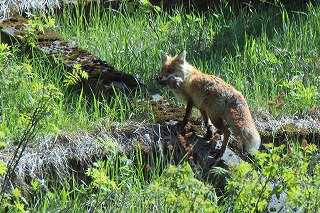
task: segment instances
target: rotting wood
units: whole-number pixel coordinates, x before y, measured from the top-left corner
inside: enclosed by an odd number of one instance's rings
[[[45,29],[44,32],[37,32],[35,46],[36,50],[43,52],[50,57],[53,57],[57,59],[59,63],[63,63],[69,71],[73,69],[74,65],[79,64],[81,65],[81,69],[88,74],[88,79],[82,79],[79,83],[81,83],[85,91],[91,95],[93,91],[95,95],[99,96],[103,94],[107,97],[113,93],[115,88],[125,92],[138,91],[146,92],[146,87],[142,84],[132,75],[126,73],[115,68],[99,58],[99,57],[93,55],[89,52],[74,45],[62,39],[59,34],[49,29]],[[1,31],[1,41],[11,45],[18,42],[23,44],[24,40],[19,37],[24,36],[27,27],[28,19],[18,15],[13,16],[13,17],[3,21],[0,25]]]
[[[229,164],[241,163],[241,159],[234,153],[229,148],[219,160],[215,159],[212,155],[215,149],[214,145],[207,142],[203,137],[196,135],[192,127],[184,134],[180,134],[180,129],[176,122],[166,122],[161,125],[152,123],[106,124],[98,124],[94,133],[89,133],[81,131],[70,133],[61,133],[48,138],[36,145],[30,144],[26,149],[16,169],[14,179],[10,180],[12,185],[19,188],[26,194],[29,189],[30,180],[41,180],[48,183],[52,178],[59,182],[63,182],[73,175],[75,177],[75,181],[88,183],[91,180],[85,175],[85,171],[89,168],[94,166],[94,162],[107,160],[107,156],[111,154],[116,154],[113,148],[117,149],[118,157],[125,155],[129,156],[138,151],[142,156],[143,170],[145,178],[149,178],[154,169],[158,169],[160,161],[164,169],[167,164],[178,164],[186,160],[190,164],[197,178],[205,182],[209,182],[216,188],[223,189],[226,184],[226,175],[214,175],[209,171],[214,167],[221,167],[227,169]],[[1,150],[0,151],[0,161],[8,162],[17,146],[12,144]],[[114,143],[115,146],[109,147],[107,143]],[[139,163],[134,159],[133,164]]]

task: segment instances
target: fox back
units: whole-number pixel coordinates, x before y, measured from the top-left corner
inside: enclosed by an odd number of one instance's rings
[[[229,129],[230,128],[232,132],[237,138],[238,142],[244,145],[245,150],[250,154],[251,154],[260,147],[261,141],[260,137],[253,120],[246,101],[242,94],[229,84],[217,76],[205,74],[198,70],[186,61],[186,52],[183,51],[175,57],[171,57],[162,52],[161,53],[162,66],[159,74],[156,80],[158,84],[168,87],[178,99],[186,103],[187,107],[184,122],[186,122],[191,112],[192,107],[194,106],[199,109],[203,117],[205,124],[210,132],[212,124],[213,125],[224,133],[224,139],[221,152],[224,152],[228,143],[228,139],[230,134]]]

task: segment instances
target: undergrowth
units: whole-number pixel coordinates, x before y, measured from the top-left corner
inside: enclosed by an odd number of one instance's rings
[[[216,9],[205,12],[188,12],[182,7],[166,12],[143,1],[143,6],[124,4],[119,9],[92,7],[87,11],[77,4],[65,6],[62,13],[53,18],[44,16],[32,16],[29,30],[24,38],[35,44],[34,31],[46,26],[57,30],[69,41],[91,52],[116,67],[134,75],[151,89],[160,90],[168,100],[173,96],[154,86],[153,79],[159,68],[159,50],[161,49],[173,55],[184,49],[188,51],[187,59],[202,71],[218,75],[233,85],[244,94],[252,108],[266,108],[273,116],[292,115],[304,116],[310,108],[320,105],[319,90],[320,75],[319,58],[320,47],[319,24],[320,8],[316,5],[309,4],[300,11],[291,11],[280,4],[265,10],[257,10],[253,12],[235,11],[227,4]],[[288,211],[319,212],[319,180],[320,168],[317,148],[306,141],[302,143],[289,141],[290,145],[277,147],[266,145],[267,150],[257,154],[255,161],[251,164],[243,163],[230,167],[228,183],[222,196],[218,197],[211,186],[196,179],[190,167],[186,162],[179,165],[164,166],[161,162],[153,168],[150,176],[146,179],[144,171],[148,165],[143,164],[140,150],[122,156],[115,144],[106,141],[109,152],[105,159],[94,163],[84,174],[92,181],[79,184],[74,176],[62,183],[55,183],[47,187],[51,177],[42,180],[30,180],[30,192],[26,194],[14,186],[1,194],[0,212],[60,212],[217,212],[260,212],[273,211],[271,201],[284,195],[285,202],[281,209]],[[40,130],[31,142],[35,147],[37,142],[50,134],[56,134],[63,130],[89,129],[91,125],[101,120],[116,122],[153,120],[150,102],[141,105],[141,94],[137,93],[132,99],[117,90],[111,100],[84,97],[82,89],[70,92],[68,88],[72,76],[67,74],[62,65],[32,50],[28,53],[20,54],[19,47],[0,44],[0,148],[14,145],[21,139],[34,109],[46,98],[45,114],[37,125]],[[6,163],[0,161],[0,172],[1,178],[10,171]],[[74,81],[78,79],[75,73],[71,72]]]
[[[105,142],[110,150],[105,160],[96,162],[86,171],[86,175],[91,179],[90,183],[78,184],[73,177],[61,184],[47,188],[47,183],[36,180],[31,181],[31,192],[27,195],[23,195],[17,187],[10,193],[2,195],[4,205],[0,206],[1,211],[15,212],[20,211],[44,212],[53,211],[76,212],[212,212],[267,212],[274,211],[273,204],[282,196],[283,202],[278,211],[294,212],[298,211],[307,212],[317,212],[320,208],[319,204],[320,194],[318,188],[320,181],[317,177],[320,175],[319,159],[317,155],[317,147],[306,142],[302,145],[286,146],[275,147],[271,144],[266,145],[267,150],[256,155],[256,161],[252,164],[244,162],[233,166],[227,171],[229,178],[224,192],[225,196],[218,197],[211,186],[196,179],[190,165],[186,162],[175,166],[171,165],[160,168],[161,164],[151,169],[161,169],[161,173],[150,171],[151,178],[147,179],[142,171],[146,166],[142,160],[142,154],[138,151],[127,156],[119,154],[116,144]],[[136,157],[136,161],[131,160]]]
[[[288,10],[282,5],[271,7],[266,10],[257,10],[252,13],[235,11],[227,4],[219,8],[205,12],[187,12],[183,7],[174,9],[168,13],[159,9],[137,10],[132,14],[108,8],[99,8],[93,7],[87,10],[82,6],[77,5],[69,6],[77,12],[71,13],[67,8],[57,19],[60,25],[58,29],[65,38],[99,56],[116,67],[134,75],[151,88],[155,89],[153,79],[160,66],[159,51],[163,50],[172,55],[179,53],[183,48],[187,50],[187,60],[204,72],[218,75],[233,85],[244,94],[253,108],[259,107],[268,108],[268,101],[274,100],[277,95],[284,93],[284,103],[275,114],[300,115],[304,113],[313,106],[319,105],[319,90],[318,86],[320,73],[319,62],[319,53],[320,40],[318,36],[319,32],[319,8],[310,4],[298,11]]]

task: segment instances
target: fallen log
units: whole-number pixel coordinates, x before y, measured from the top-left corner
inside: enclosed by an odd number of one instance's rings
[[[24,48],[26,45],[28,50],[33,45],[35,50],[44,53],[50,58],[54,58],[58,63],[62,63],[67,68],[67,72],[72,72],[75,66],[81,67],[81,71],[85,71],[88,77],[86,78],[79,75],[81,79],[76,86],[80,86],[83,87],[85,92],[90,95],[93,93],[98,96],[104,94],[106,98],[114,93],[114,89],[118,89],[125,92],[140,91],[146,92],[146,87],[138,81],[138,79],[131,75],[117,69],[86,50],[80,48],[64,40],[58,33],[48,29],[44,29],[43,31],[35,29],[35,43],[31,45],[28,40],[24,39],[28,28],[32,28],[28,24],[28,19],[18,15],[13,16],[13,17],[3,21],[0,25],[1,31],[1,41],[12,45],[19,42]],[[66,76],[68,73],[62,73]]]

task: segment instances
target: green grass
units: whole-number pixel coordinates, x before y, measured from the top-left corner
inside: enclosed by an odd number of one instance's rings
[[[75,5],[72,13],[69,5],[56,19],[56,29],[69,41],[89,51],[119,69],[136,76],[151,89],[158,89],[167,99],[172,99],[172,95],[163,89],[155,87],[153,79],[160,66],[159,49],[174,55],[186,48],[188,61],[204,72],[218,75],[233,85],[245,95],[252,110],[269,108],[268,101],[285,102],[284,106],[278,109],[272,108],[275,116],[303,116],[309,108],[320,105],[319,91],[320,73],[319,55],[320,49],[320,7],[309,5],[301,11],[287,10],[281,5],[252,13],[234,10],[227,6],[205,12],[186,12],[182,7],[168,12],[144,8],[131,13],[125,6],[119,11],[109,8],[100,9],[95,7],[85,12],[83,7]],[[187,165],[175,168],[163,166],[160,158],[149,180],[142,173],[141,155],[132,152],[128,157],[118,155],[117,151],[110,153],[109,159],[87,173],[93,180],[89,185],[69,185],[71,179],[48,190],[35,180],[32,193],[24,199],[17,190],[11,195],[7,194],[7,209],[15,211],[20,208],[38,212],[59,211],[79,212],[84,210],[90,212],[93,208],[98,212],[173,212],[200,211],[207,208],[211,211],[224,212],[229,207],[223,202],[231,203],[234,210],[260,210],[264,208],[271,195],[277,195],[281,192],[288,191],[288,203],[293,206],[299,206],[304,201],[308,201],[307,210],[316,210],[320,195],[315,192],[319,184],[313,177],[319,175],[319,169],[316,165],[310,173],[306,171],[315,152],[314,148],[297,147],[293,156],[289,150],[284,154],[288,161],[280,161],[283,155],[270,147],[271,153],[262,153],[258,161],[253,165],[241,165],[232,172],[228,192],[233,196],[217,198],[208,184],[201,183],[196,180]],[[20,138],[31,113],[35,106],[45,97],[47,98],[47,113],[44,119],[39,125],[38,140],[61,131],[89,130],[91,126],[101,120],[113,122],[142,121],[153,121],[151,106],[148,102],[142,107],[139,101],[141,94],[137,93],[133,99],[129,99],[118,91],[109,103],[103,99],[88,100],[81,90],[70,92],[63,82],[65,76],[63,67],[42,55],[31,52],[29,56],[16,54],[18,47],[0,46],[0,117],[0,142],[12,143]],[[280,188],[274,190],[265,180],[283,183]],[[194,192],[197,192],[200,198],[197,202],[201,207],[194,205]],[[275,98],[283,92],[284,96],[280,101]],[[243,198],[250,198],[250,203],[243,202]],[[182,188],[190,194],[181,193]],[[297,171],[288,169],[297,166]],[[131,159],[136,159],[137,164],[132,163]],[[178,178],[180,186],[175,185]],[[256,184],[250,186],[247,182]],[[281,152],[285,152],[283,146]]]
[[[319,60],[319,8],[309,5],[303,12],[287,11],[283,6],[273,7],[265,11],[260,11],[256,13],[244,13],[224,12],[229,8],[201,13],[186,13],[183,8],[178,8],[169,14],[161,11],[147,13],[139,11],[129,15],[109,9],[104,9],[101,13],[93,8],[88,18],[83,17],[84,12],[82,7],[76,7],[76,13],[70,21],[70,13],[67,9],[58,20],[61,25],[60,31],[65,38],[99,56],[104,60],[118,68],[135,75],[143,82],[153,88],[153,77],[159,68],[159,50],[163,50],[172,55],[179,53],[182,49],[188,50],[187,59],[198,68],[204,72],[218,75],[244,93],[251,106],[267,108],[267,102],[282,92],[285,92],[285,105],[280,113],[290,115],[303,112],[314,105],[319,105],[319,90],[318,86],[320,73]]]
[[[319,7],[308,5],[303,12],[287,11],[281,6],[255,13],[235,13],[229,7],[201,13],[194,12],[188,13],[182,8],[178,8],[170,13],[156,10],[152,11],[138,10],[133,14],[129,14],[107,8],[101,10],[95,7],[89,10],[89,16],[85,17],[84,7],[74,5],[73,12],[67,6],[60,16],[55,17],[57,26],[55,28],[69,41],[93,53],[117,68],[134,75],[151,89],[160,89],[155,87],[153,79],[159,68],[159,50],[166,51],[173,56],[183,49],[188,50],[187,59],[198,68],[204,72],[218,75],[233,85],[244,94],[253,110],[260,108],[265,109],[269,108],[268,101],[277,101],[275,97],[283,92],[285,95],[282,100],[285,104],[281,109],[273,109],[275,115],[303,115],[309,108],[319,105],[320,100],[318,84],[320,80],[319,51],[320,42],[319,31]],[[2,97],[2,112],[5,117],[3,125],[9,127],[9,134],[18,139],[21,128],[15,123],[20,115],[24,113],[23,109],[32,101],[35,91],[29,91],[37,82],[42,85],[53,84],[64,95],[55,102],[56,113],[47,122],[49,126],[45,127],[43,133],[55,132],[67,128],[85,128],[98,120],[107,118],[111,121],[142,120],[153,120],[149,103],[142,109],[136,101],[128,100],[119,92],[112,100],[112,105],[103,100],[95,100],[92,105],[80,91],[71,94],[63,83],[64,75],[64,68],[47,59],[43,55],[35,54],[30,61],[27,56],[17,57],[13,55],[8,59],[2,59],[2,74],[3,82],[8,82],[1,85]],[[167,99],[172,99],[172,95],[161,89]],[[140,99],[140,94],[136,94],[136,99]]]
[[[319,188],[320,181],[317,177],[320,173],[320,167],[315,156],[317,152],[317,146],[308,144],[293,146],[289,149],[284,145],[274,148],[272,143],[266,145],[268,152],[257,154],[255,162],[251,164],[245,162],[235,165],[228,171],[222,170],[229,175],[228,184],[224,192],[226,196],[217,196],[213,187],[196,179],[190,165],[186,162],[176,166],[163,167],[159,164],[150,171],[148,180],[143,173],[142,150],[126,157],[119,154],[115,145],[109,142],[107,144],[109,152],[105,160],[96,163],[86,171],[92,182],[79,184],[72,177],[64,183],[56,183],[49,189],[45,187],[48,183],[42,183],[38,180],[31,181],[31,187],[29,196],[22,195],[17,187],[9,194],[4,197],[4,205],[0,205],[0,210],[5,210],[11,212],[19,212],[25,210],[37,212],[161,212],[269,212],[273,208],[268,203],[276,197],[285,195],[285,205],[277,210],[285,207],[287,212],[294,212],[298,209],[308,212],[316,212],[320,209],[319,202],[320,197]],[[136,163],[131,160],[136,158]]]
[[[44,55],[31,51],[30,55],[23,55],[17,54],[19,47],[16,46],[10,47],[3,44],[2,49],[0,63],[1,69],[0,74],[2,82],[0,86],[1,98],[0,102],[1,110],[1,127],[5,132],[5,140],[9,143],[19,139],[36,105],[42,100],[43,96],[49,95],[51,98],[48,110],[47,115],[41,125],[41,130],[38,135],[40,139],[49,134],[58,133],[65,130],[70,131],[74,131],[78,129],[88,129],[97,122],[101,120],[105,120],[111,122],[122,122],[130,120],[141,121],[154,119],[149,109],[150,109],[149,103],[141,104],[138,99],[143,96],[138,91],[129,98],[120,91],[116,91],[113,97],[107,100],[103,98],[98,100],[95,98],[92,100],[84,95],[82,90],[70,91],[63,81],[66,71],[63,65],[58,64]]]

